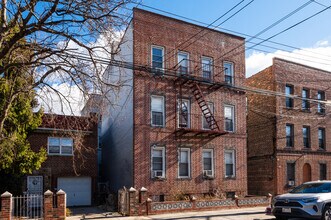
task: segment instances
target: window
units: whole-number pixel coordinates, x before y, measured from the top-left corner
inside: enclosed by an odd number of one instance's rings
[[[202,77],[207,79],[211,79],[212,75],[212,59],[207,57],[202,57]]]
[[[287,177],[288,185],[294,185],[294,183],[293,183],[295,180],[295,163],[287,163]]]
[[[152,147],[152,172],[151,176],[154,178],[165,178],[165,148],[163,147]]]
[[[180,148],[179,153],[179,177],[182,178],[186,178],[190,177],[190,149],[188,148]]]
[[[294,106],[293,102],[293,98],[287,96],[293,95],[293,90],[294,90],[292,85],[286,85],[285,91],[286,97],[287,95],[286,100],[286,107],[289,108],[293,108]]]
[[[164,125],[164,97],[162,96],[151,96],[151,122],[152,126],[156,126],[163,127]]]
[[[65,138],[49,137],[48,140],[48,154],[51,155],[73,155],[73,139],[71,138]]]
[[[212,117],[210,116],[214,115],[214,106],[212,102],[207,102],[207,104],[210,110],[211,114],[206,114],[206,117],[203,115],[202,114],[202,119],[203,129],[210,129],[209,123],[207,122],[206,118],[207,117]]]
[[[188,53],[183,52],[179,52],[178,55],[178,73],[181,74],[188,74],[189,62],[189,57]]]
[[[158,69],[163,69],[164,67],[163,61],[164,57],[164,49],[162,47],[156,46],[152,46],[152,67]]]
[[[325,104],[320,102],[318,102],[317,107],[317,112],[323,114],[325,113]],[[318,91],[317,95],[317,99],[323,101],[325,100],[325,92],[323,91]]]
[[[225,153],[224,157],[225,159],[225,177],[235,177],[235,154],[234,150],[226,150]]]
[[[318,128],[318,136],[319,148],[321,149],[325,149],[325,139],[326,141],[325,136],[325,128]]]
[[[189,100],[185,99],[179,99],[178,102],[178,127],[181,128],[189,128],[190,126],[190,104]]]
[[[233,64],[229,62],[224,62],[223,67],[224,68],[225,82],[229,84],[233,84],[234,82],[234,75]]]
[[[286,147],[293,147],[294,145],[294,128],[293,124],[286,124]]]
[[[327,180],[327,169],[326,164],[322,163],[320,165],[320,180]]]
[[[303,136],[303,144],[304,148],[310,148],[310,127],[308,126],[303,126],[302,130]]]
[[[233,132],[234,130],[234,106],[225,106],[224,109],[224,113],[225,127],[225,131],[228,131]]]
[[[302,109],[305,110],[309,110],[310,107],[308,99],[309,99],[309,90],[307,89],[302,89]]]
[[[213,166],[214,168],[213,155],[213,149],[204,149],[202,153],[203,153],[202,157],[203,161],[203,175],[206,177],[213,177],[214,175],[214,171]]]

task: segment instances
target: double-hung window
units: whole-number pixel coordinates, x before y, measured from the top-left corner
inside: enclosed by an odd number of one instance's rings
[[[202,76],[203,78],[211,80],[212,78],[212,58],[206,57],[202,57]]]
[[[184,74],[188,74],[189,68],[189,54],[185,52],[178,52],[178,73],[182,75]]]
[[[286,85],[285,89],[286,99],[286,108],[293,108],[294,106],[293,98],[288,96],[294,95],[293,94],[294,90],[292,85]]]
[[[325,163],[321,163],[319,164],[320,166],[320,176],[319,180],[327,180],[327,167]]]
[[[308,126],[303,126],[302,130],[303,138],[303,147],[306,148],[310,148],[310,127]]]
[[[185,99],[178,99],[178,127],[181,128],[189,128],[190,126],[190,104],[189,100]]]
[[[49,137],[48,140],[48,154],[51,155],[73,155],[73,139],[71,138],[65,138],[53,137]]]
[[[318,91],[317,96],[317,98],[319,102],[317,104],[317,112],[321,114],[324,114],[325,112],[325,104],[319,101],[324,101],[325,99],[325,92],[323,91]]]
[[[224,76],[225,82],[229,84],[233,84],[234,82],[234,72],[233,63],[229,62],[224,62],[223,66],[224,70]]]
[[[309,110],[310,106],[309,103],[309,99],[308,101],[309,97],[309,90],[307,89],[302,89],[302,110]]]
[[[154,178],[165,178],[165,147],[154,147],[156,146],[152,147],[152,172],[151,176]]]
[[[213,149],[204,149],[202,153],[203,165],[203,175],[206,177],[213,177],[214,175],[214,168],[213,153]]]
[[[180,148],[179,151],[179,174],[178,172],[179,178],[189,178],[190,176],[190,148]]]
[[[286,124],[286,147],[293,147],[294,145],[294,128],[293,124]]]
[[[225,127],[225,131],[233,132],[234,130],[234,124],[235,120],[234,113],[234,106],[227,105],[225,106],[224,107],[224,115]]]
[[[235,177],[235,151],[233,150],[225,150],[224,154],[225,170],[225,177]]]
[[[162,96],[153,96],[155,95],[151,96],[151,125],[154,126],[163,127],[164,125],[164,117],[165,119],[164,112],[164,97]]]
[[[318,128],[318,139],[319,149],[325,149],[325,144],[326,146],[325,141],[325,128]]]
[[[287,184],[291,186],[293,186],[295,183],[295,163],[289,162],[287,164],[287,179],[288,183]]]
[[[164,48],[159,46],[152,46],[152,52],[151,50],[152,56],[152,68],[154,68],[158,70],[163,70],[164,66]]]
[[[214,104],[211,102],[207,102],[208,108],[209,106],[210,113],[207,113],[205,117],[205,115],[202,115],[202,119],[203,129],[211,129],[209,123],[208,123],[206,118],[208,118],[209,121],[211,121],[210,116],[211,118],[214,114]]]

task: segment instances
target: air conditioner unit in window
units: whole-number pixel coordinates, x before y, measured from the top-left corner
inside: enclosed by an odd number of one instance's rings
[[[158,171],[154,171],[154,177],[158,177],[159,178],[163,177],[163,173],[162,170],[156,170]]]
[[[212,177],[213,175],[213,174],[212,170],[204,170],[203,175],[204,173],[204,176],[208,177]]]
[[[288,185],[290,186],[294,186],[295,185],[295,181],[288,181]]]

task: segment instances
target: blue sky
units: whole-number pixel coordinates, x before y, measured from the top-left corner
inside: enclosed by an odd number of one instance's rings
[[[274,49],[259,47],[255,48],[264,50],[268,52],[252,50],[245,51],[248,64],[247,71],[249,77],[254,71],[258,71],[266,67],[271,64],[271,57],[275,54],[280,57],[291,59],[296,53],[301,55],[292,61],[308,60],[306,64],[331,71],[331,66],[319,65],[313,61],[318,58],[321,53],[327,62],[331,63],[331,8],[322,13],[282,34],[272,39],[274,41],[303,49],[302,51],[298,50],[293,53],[294,48],[286,48],[268,43],[263,44],[278,48]],[[279,0],[275,1],[267,0],[254,0],[254,1],[220,27],[223,28],[249,35],[255,35],[267,27],[301,6],[307,3],[307,6],[282,22],[258,37],[265,39],[295,24],[325,8],[331,5],[331,0]],[[207,0],[203,1],[193,0],[143,0],[140,8],[152,11],[154,10],[143,6],[146,5],[203,22],[209,24],[222,15],[242,0]],[[228,18],[232,14],[252,0],[245,0],[236,9],[215,24],[218,24]],[[252,69],[251,66],[256,66],[259,61],[261,67]],[[313,50],[312,54],[307,55],[308,51]],[[252,46],[248,42],[245,46]],[[154,12],[162,14],[159,10]],[[280,50],[288,50],[288,52],[283,52]],[[262,66],[262,61],[267,62]],[[255,39],[254,42],[260,42]],[[169,14],[164,15],[171,16]]]

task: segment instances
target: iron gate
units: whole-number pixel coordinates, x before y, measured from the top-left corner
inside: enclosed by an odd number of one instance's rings
[[[21,218],[28,219],[43,219],[43,195],[41,194],[26,194],[22,196],[13,197],[12,200],[12,215],[13,219],[23,219]]]

